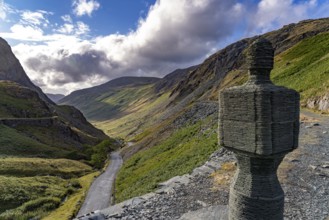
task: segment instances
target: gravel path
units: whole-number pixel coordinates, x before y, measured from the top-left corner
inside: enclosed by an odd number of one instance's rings
[[[329,219],[329,116],[320,115],[303,111],[302,115],[305,117],[301,124],[299,149],[297,149],[286,157],[283,162],[279,174],[286,195],[285,200],[285,219],[309,219],[320,220]]]
[[[110,200],[112,193],[112,187],[117,173],[122,164],[122,158],[118,152],[113,152],[111,155],[111,164],[107,167],[106,171],[97,178],[95,180],[92,184],[89,190],[85,200],[77,216],[80,216],[96,210],[104,209],[110,206]]]

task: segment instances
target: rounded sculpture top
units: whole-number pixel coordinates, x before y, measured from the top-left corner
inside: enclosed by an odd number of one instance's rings
[[[253,42],[248,51],[247,58],[248,70],[254,70],[249,72],[253,75],[262,75],[265,73],[262,71],[256,71],[259,70],[269,70],[273,69],[274,50],[270,41],[266,39],[262,38],[260,38]],[[267,71],[265,71],[268,75]]]

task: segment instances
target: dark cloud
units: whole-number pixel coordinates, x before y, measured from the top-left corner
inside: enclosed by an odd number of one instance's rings
[[[110,75],[110,71],[118,67],[118,64],[107,59],[105,52],[101,51],[93,50],[89,50],[84,53],[80,54],[73,54],[65,56],[61,58],[53,58],[49,56],[43,55],[38,56],[27,59],[26,64],[30,69],[41,72],[47,76],[47,72],[56,72],[62,74],[58,74],[58,77],[54,76],[50,80],[53,84],[60,85],[72,82],[81,82],[94,75],[102,75],[106,76]],[[64,51],[59,51],[60,54],[66,54],[62,52]]]

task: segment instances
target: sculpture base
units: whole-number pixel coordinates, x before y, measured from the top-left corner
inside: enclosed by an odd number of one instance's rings
[[[230,208],[229,213],[229,220],[282,220],[283,218],[284,202],[284,198],[283,194],[281,197],[271,199],[263,198],[253,198],[247,197],[241,194],[233,189],[232,188],[230,192],[229,205]],[[266,218],[263,217],[266,216]]]

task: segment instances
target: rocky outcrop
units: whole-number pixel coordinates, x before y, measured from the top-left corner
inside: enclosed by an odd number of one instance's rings
[[[182,114],[175,119],[172,124],[176,129],[182,127],[187,125],[185,124],[193,124],[197,122],[198,121],[206,119],[207,117],[211,115],[216,115],[217,117],[218,109],[218,103],[216,102],[212,102],[208,101],[210,102],[196,102],[192,107],[187,110]],[[216,117],[215,120],[217,119]]]
[[[329,94],[327,94],[323,96],[318,98],[309,99],[307,102],[307,108],[308,108],[321,111],[324,112],[329,112]]]

